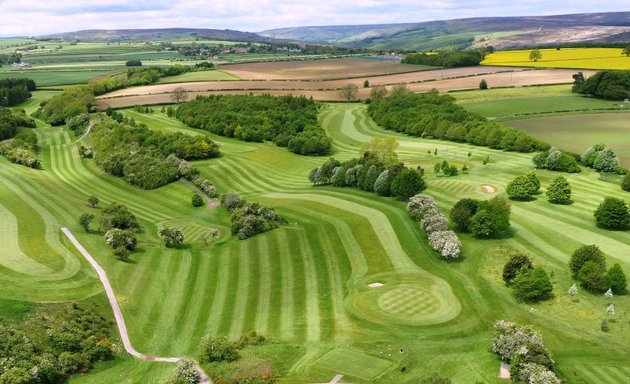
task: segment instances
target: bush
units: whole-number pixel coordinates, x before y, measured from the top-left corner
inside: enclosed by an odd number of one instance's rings
[[[124,64],[128,67],[137,67],[142,66],[142,62],[139,60],[129,60]]]
[[[486,90],[488,89],[488,85],[485,79],[482,79],[479,85],[479,89],[482,90]]]
[[[623,179],[622,180],[621,187],[623,191],[630,192],[630,173],[627,173]]]
[[[226,194],[224,194],[221,198],[221,206],[225,208],[231,212],[234,212],[240,205],[242,200],[240,196],[236,193],[234,192],[230,192]]]
[[[616,172],[617,169],[620,163],[614,151],[611,148],[607,147],[598,152],[593,163],[593,168],[598,171],[603,172]]]
[[[608,229],[626,230],[630,225],[630,212],[627,204],[623,200],[616,198],[608,197],[601,203],[595,212],[594,215],[598,226]]]
[[[555,148],[552,148],[547,151],[542,152],[534,156],[533,161],[536,167],[536,168],[571,173],[579,173],[581,170],[577,162],[576,158]]]
[[[127,207],[117,202],[114,202],[103,210],[101,218],[101,229],[104,230],[115,228],[123,230],[127,229],[134,230],[139,228],[136,217],[131,213]]]
[[[625,275],[620,265],[616,263],[609,269],[606,275],[606,278],[608,285],[615,294],[622,294],[626,292],[627,284],[627,280]]]
[[[207,336],[202,339],[200,347],[201,352],[200,355],[200,361],[204,363],[213,362],[229,362],[239,360],[239,354],[236,346],[228,341],[226,337],[222,336],[218,337],[213,337]]]
[[[546,193],[547,198],[551,203],[558,204],[565,204],[571,201],[571,187],[566,178],[561,176],[559,176],[553,180]]]
[[[586,262],[592,261],[599,265],[601,269],[606,270],[606,261],[605,257],[603,253],[598,246],[594,245],[584,245],[576,250],[572,255],[570,260],[569,265],[573,278],[577,278],[579,272],[582,268]]]
[[[192,206],[196,207],[200,207],[204,205],[204,202],[201,196],[195,193],[196,194],[193,194],[191,201]]]
[[[506,188],[506,191],[510,199],[517,200],[531,200],[533,193],[537,190],[535,185],[533,184],[528,176],[518,176],[509,183]]]
[[[165,243],[166,248],[173,248],[178,247],[182,245],[184,241],[184,235],[182,230],[178,227],[167,227],[160,229],[158,233],[159,235]]]
[[[511,255],[509,260],[504,266],[502,276],[505,284],[509,286],[519,273],[529,273],[533,269],[533,265],[530,259],[526,255],[516,252]]]
[[[510,227],[510,207],[509,202],[505,199],[500,197],[496,197],[485,202],[481,202],[477,211],[470,221],[470,229],[474,236],[479,237],[496,237],[508,231]]]
[[[389,170],[385,170],[380,173],[376,180],[374,184],[374,192],[381,196],[389,196],[391,193],[391,185],[389,175]]]
[[[605,272],[605,268],[602,268],[602,266],[594,261],[587,261],[582,267],[578,273],[577,277],[583,287],[587,290],[591,292],[599,293],[604,292],[609,288],[608,283],[606,279]]]
[[[480,201],[472,199],[462,199],[455,204],[450,213],[450,218],[454,225],[462,232],[470,232],[470,223],[471,219],[475,214],[480,204]]]
[[[513,294],[518,301],[531,303],[550,299],[552,296],[553,287],[548,275],[544,269],[537,267],[530,271],[526,270],[521,270],[511,282]]]
[[[458,257],[461,253],[461,243],[458,238],[456,234],[452,231],[448,230],[439,231],[429,232],[429,242],[432,248],[438,252],[446,259],[454,259]]]
[[[418,171],[409,168],[405,168],[394,178],[391,184],[391,192],[396,196],[403,200],[406,200],[426,189],[426,184]]]
[[[243,240],[253,236],[259,233],[265,232],[275,228],[280,224],[287,223],[285,219],[277,214],[273,208],[265,208],[256,203],[242,202],[233,212],[232,219],[232,226],[231,228],[232,234],[237,235],[239,239]]]
[[[108,230],[105,234],[104,238],[107,245],[114,249],[123,248],[129,251],[134,251],[137,243],[137,241],[133,232],[128,230],[122,230],[117,228],[113,228]]]

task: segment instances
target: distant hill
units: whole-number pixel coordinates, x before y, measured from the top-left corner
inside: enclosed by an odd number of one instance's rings
[[[366,25],[324,26],[313,26],[275,29],[259,32],[259,35],[273,38],[288,39],[310,42],[322,42],[376,49],[407,49],[420,50],[443,49],[458,49],[491,45],[497,48],[517,47],[541,45],[552,45],[562,43],[606,41],[606,42],[627,41],[630,30],[630,12],[616,12],[546,16],[504,17],[474,18],[414,23]]]
[[[275,39],[270,37],[265,37],[254,33],[225,29],[227,30],[192,28],[164,28],[162,29],[126,29],[108,30],[96,29],[62,33],[37,37],[40,38],[62,38],[65,40],[79,40],[85,42],[107,42],[130,41],[166,40],[200,38],[233,41],[262,42],[275,41]]]

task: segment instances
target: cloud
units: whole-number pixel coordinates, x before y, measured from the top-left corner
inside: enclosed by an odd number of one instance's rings
[[[183,27],[230,29],[257,31],[275,28],[299,26],[399,23],[470,17],[531,15],[544,15],[568,13],[618,11],[630,8],[630,0],[618,0],[606,3],[589,0],[577,1],[533,0],[517,2],[506,2],[502,0],[477,0],[473,2],[466,0],[320,0],[313,2],[298,0],[146,0],[127,1],[123,0],[48,0],[10,1],[0,0],[0,34],[7,36],[27,35],[31,36],[86,29],[150,28]]]

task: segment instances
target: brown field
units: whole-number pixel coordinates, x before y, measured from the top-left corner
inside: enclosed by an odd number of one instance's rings
[[[382,75],[426,70],[433,67],[402,64],[395,62],[354,58],[312,60],[296,61],[264,62],[221,66],[222,70],[245,80],[320,80]]]
[[[363,79],[350,79],[318,82],[300,81],[225,81],[151,85],[120,90],[98,97],[97,106],[102,109],[109,107],[118,108],[141,105],[170,103],[170,91],[181,86],[189,92],[189,99],[200,95],[223,94],[262,94],[283,95],[290,94],[307,96],[322,101],[342,101],[338,89],[349,83],[355,83],[359,88],[358,99],[369,98],[370,88],[362,88]],[[456,90],[477,89],[481,79],[485,79],[490,87],[517,87],[533,85],[571,83],[574,71],[561,69],[529,70],[525,71],[519,68],[512,72],[503,72],[504,68],[473,67],[445,70],[437,70],[368,78],[372,85],[382,84],[390,87],[394,84],[407,83],[412,92],[424,92],[434,89],[444,92]],[[586,76],[590,76],[594,71],[584,71]]]

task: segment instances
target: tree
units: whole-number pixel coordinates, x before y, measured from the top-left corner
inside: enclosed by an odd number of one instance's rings
[[[195,207],[199,207],[204,205],[204,203],[202,197],[198,194],[194,193],[191,200],[191,204]]]
[[[339,91],[340,96],[345,99],[349,102],[356,100],[356,98],[358,94],[358,87],[354,84],[350,83],[341,88]]]
[[[535,171],[531,170],[525,175],[532,185],[532,194],[536,194],[539,192],[541,185],[540,181]]]
[[[546,271],[539,267],[537,267],[530,271],[521,271],[512,281],[512,285],[513,293],[517,301],[528,302],[534,302],[546,300],[552,298],[553,286]]]
[[[95,216],[92,214],[87,213],[84,213],[80,216],[79,220],[79,224],[84,228],[85,232],[89,232],[89,227],[92,221],[94,220]]]
[[[388,91],[386,87],[382,85],[376,85],[371,88],[370,94],[370,98],[371,102],[377,102],[387,97]]]
[[[565,204],[571,201],[571,187],[566,178],[561,175],[553,180],[546,193],[547,198],[551,203],[558,204]]]
[[[411,91],[406,83],[399,83],[391,87],[390,94],[391,97],[394,98],[404,95],[409,94]]]
[[[454,205],[449,215],[450,219],[460,232],[469,232],[470,228],[470,223],[471,219],[475,214],[480,204],[480,201],[472,199],[461,199]]]
[[[107,231],[104,236],[105,241],[107,245],[114,249],[120,248],[124,248],[130,251],[134,251],[137,244],[137,241],[133,232],[129,230],[124,230],[117,228],[112,228]]]
[[[628,45],[623,48],[622,53],[623,54],[630,57],[630,45]]]
[[[624,176],[624,177],[621,184],[621,187],[623,191],[630,192],[630,172]]]
[[[620,294],[625,293],[627,286],[627,280],[625,275],[620,265],[617,263],[610,268],[606,274],[606,278],[607,282],[611,289],[615,294]]]
[[[488,89],[488,85],[485,79],[480,80],[479,89],[483,90],[487,90]]]
[[[127,207],[122,204],[113,201],[108,207],[103,210],[101,218],[101,230],[106,230],[114,228],[125,230],[135,230],[139,228],[136,217],[131,213]]]
[[[481,203],[477,212],[471,219],[470,225],[470,229],[475,237],[492,237],[497,236],[509,230],[510,226],[510,213],[511,211],[509,202],[505,199],[497,196],[497,197]]]
[[[379,137],[374,137],[368,142],[362,144],[359,151],[362,157],[366,158],[373,157],[386,166],[396,163],[398,158],[396,152],[399,144],[394,137],[387,137],[383,138]]]
[[[207,246],[208,246],[213,243],[220,237],[220,233],[219,229],[215,228],[212,228],[211,230],[205,233],[202,237],[206,245]]]
[[[531,200],[532,198],[533,192],[536,188],[534,184],[530,180],[527,176],[518,176],[509,183],[506,188],[506,191],[510,199],[517,200]]]
[[[184,235],[182,230],[178,227],[165,227],[159,230],[159,235],[165,243],[166,248],[173,248],[178,247],[182,245],[184,240]]]
[[[597,293],[606,291],[609,287],[605,276],[605,269],[600,265],[593,261],[587,261],[580,270],[578,274],[578,279],[583,287],[588,291]]]
[[[186,101],[188,98],[188,92],[182,87],[177,87],[171,92],[170,97],[171,101],[175,103],[180,103]]]
[[[536,62],[541,59],[542,59],[542,54],[540,50],[539,49],[535,49],[531,51],[529,56],[529,60]]]
[[[575,298],[577,296],[578,292],[578,288],[576,284],[575,283],[569,288],[568,292],[571,297]]]
[[[598,225],[603,228],[607,229],[626,230],[630,225],[630,212],[627,204],[623,200],[616,198],[608,197],[601,203],[595,212],[594,216]]]
[[[93,195],[88,198],[88,202],[90,206],[90,207],[94,208],[98,205],[99,201],[99,199],[95,196]]]
[[[200,360],[205,363],[208,362],[228,362],[235,361],[239,359],[238,351],[234,344],[229,342],[225,336],[217,337],[206,336],[202,339],[200,348],[201,352]]]
[[[533,265],[530,259],[525,255],[519,252],[514,252],[510,257],[508,261],[504,266],[502,276],[505,284],[509,286],[514,279],[520,273],[528,273],[533,269]]]
[[[193,359],[187,358],[183,358],[177,362],[175,373],[175,381],[171,384],[197,384],[201,382],[201,378],[199,373],[197,370],[196,365]]]
[[[584,245],[576,250],[572,255],[570,260],[569,265],[573,278],[577,278],[578,274],[582,268],[587,262],[592,261],[596,263],[600,268],[605,270],[606,266],[606,261],[605,257],[603,253],[598,246],[594,245]]]
[[[408,168],[404,168],[392,181],[391,186],[391,190],[393,194],[403,200],[407,200],[411,197],[426,189],[426,184],[418,171]]]
[[[593,162],[593,168],[598,171],[603,172],[615,172],[619,166],[620,162],[615,152],[609,147],[607,147],[602,150],[598,152]]]
[[[611,300],[613,297],[613,293],[611,288],[610,288],[604,293],[604,297],[608,300]]]
[[[608,305],[606,312],[607,316],[612,317],[615,315],[615,307],[612,303]]]
[[[364,89],[365,88],[369,88],[370,86],[369,80],[365,80],[363,84]]]
[[[221,206],[222,206],[227,209],[231,212],[235,211],[241,204],[242,201],[241,196],[234,192],[230,192],[228,193],[223,195],[221,199]]]

